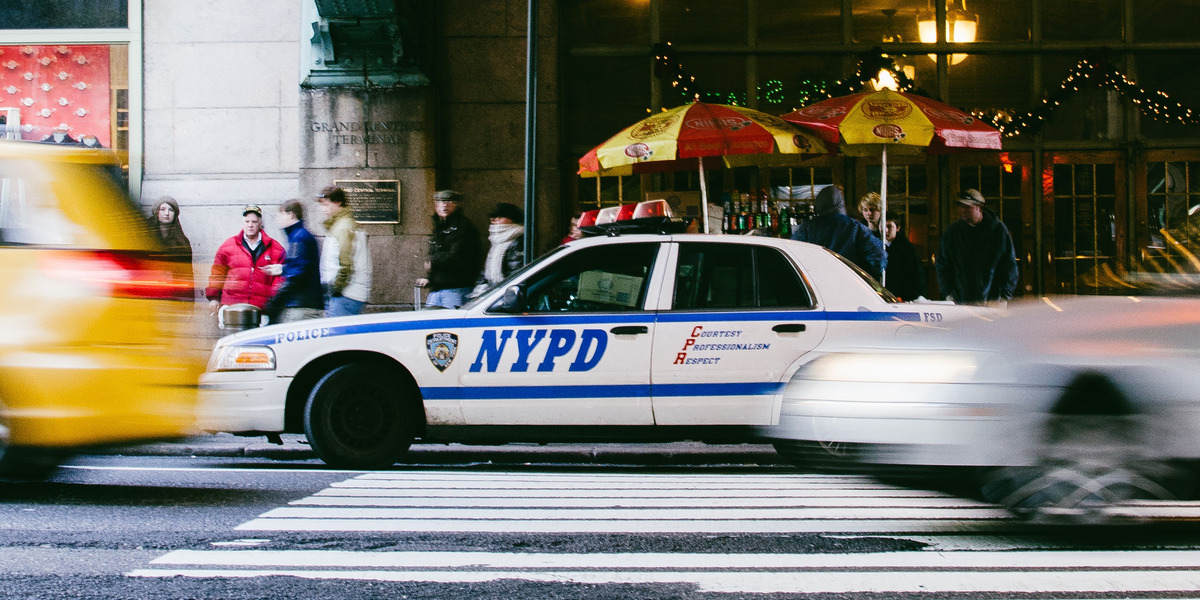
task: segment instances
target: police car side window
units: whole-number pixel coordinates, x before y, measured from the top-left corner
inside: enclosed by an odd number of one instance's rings
[[[582,249],[572,253],[527,281],[527,293],[531,312],[605,312],[642,310],[646,289],[659,244],[654,243],[612,244]]]
[[[711,309],[754,308],[754,295],[752,247],[738,244],[684,243],[680,248],[675,285],[674,309]]]
[[[765,247],[756,247],[755,254],[756,278],[759,291],[759,306],[765,308],[775,307],[782,308],[811,308],[813,304],[811,296],[792,263],[775,248]]]
[[[811,297],[795,269],[783,255],[774,248],[735,244],[687,243],[681,245],[676,275],[673,308],[679,310],[797,307],[807,308],[812,306]]]

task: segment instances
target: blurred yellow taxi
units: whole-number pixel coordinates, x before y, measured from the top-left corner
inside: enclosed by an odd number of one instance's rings
[[[106,151],[15,141],[0,141],[0,427],[8,436],[0,436],[0,471],[17,472],[47,466],[75,448],[177,437],[191,433],[195,415],[196,384],[204,362],[188,342],[195,288],[185,269],[161,249],[135,202],[125,193],[116,156]]]

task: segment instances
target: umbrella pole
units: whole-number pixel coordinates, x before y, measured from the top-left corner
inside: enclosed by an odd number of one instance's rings
[[[703,164],[703,157],[698,157],[699,169],[699,174],[702,206],[701,217],[703,219],[701,232],[705,233],[709,233],[707,192],[706,180]]]
[[[882,148],[881,175],[881,189],[880,196],[881,200],[880,231],[881,240],[885,248],[885,257],[886,255],[886,229],[887,207],[887,186],[888,179],[887,146],[885,143]],[[886,266],[881,272],[881,284],[886,286]]]

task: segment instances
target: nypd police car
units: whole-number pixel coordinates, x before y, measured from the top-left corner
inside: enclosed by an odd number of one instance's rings
[[[250,434],[304,432],[317,455],[331,466],[370,469],[395,463],[414,442],[510,442],[682,440],[753,441],[763,427],[778,424],[783,387],[802,364],[831,346],[880,344],[923,329],[938,329],[976,309],[954,305],[901,303],[850,262],[819,246],[768,237],[666,233],[625,232],[581,239],[551,251],[462,308],[369,314],[274,325],[233,334],[217,342],[202,382],[201,426],[207,430]]]

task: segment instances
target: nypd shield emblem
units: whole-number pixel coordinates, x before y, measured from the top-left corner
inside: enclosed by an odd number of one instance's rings
[[[457,334],[442,332],[428,334],[426,338],[427,352],[432,364],[440,371],[444,371],[453,361],[456,355],[458,340]]]

